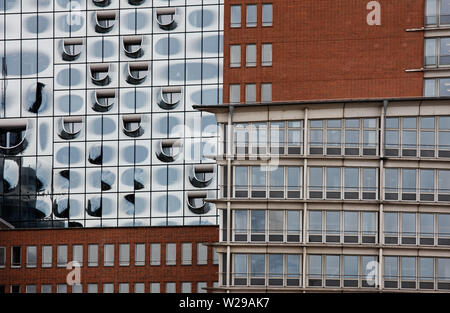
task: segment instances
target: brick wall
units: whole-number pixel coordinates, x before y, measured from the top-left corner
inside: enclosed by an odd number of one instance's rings
[[[83,265],[81,272],[81,282],[86,293],[88,283],[98,283],[98,292],[102,292],[102,283],[114,283],[116,293],[118,289],[118,283],[129,283],[130,292],[133,292],[133,283],[145,283],[145,290],[149,293],[149,283],[154,282],[161,282],[161,292],[165,291],[164,286],[165,282],[177,282],[177,292],[181,292],[181,282],[192,282],[192,292],[196,292],[196,282],[206,282],[209,288],[218,278],[218,266],[212,264],[212,247],[208,247],[208,260],[207,265],[197,265],[197,243],[212,243],[218,241],[218,229],[214,226],[197,226],[189,227],[185,226],[181,227],[124,228],[82,229],[14,230],[0,230],[0,247],[6,247],[6,268],[0,268],[0,285],[5,285],[8,293],[10,285],[20,285],[23,293],[26,285],[35,284],[39,293],[41,284],[52,284],[54,292],[57,284],[64,284],[69,271],[65,268],[56,268],[57,254],[57,244],[68,244],[68,261],[72,260],[72,245],[83,244]],[[165,266],[165,243],[177,243],[177,266]],[[103,267],[103,244],[115,244],[115,258],[114,267]],[[134,247],[135,243],[146,243],[145,266],[134,266]],[[122,242],[130,244],[130,266],[123,267],[119,266],[119,246]],[[150,266],[150,243],[161,243],[161,266]],[[88,244],[98,244],[99,248],[98,267],[87,267]],[[192,265],[181,265],[181,245],[185,242],[192,242]],[[37,246],[37,268],[26,268],[26,246]],[[42,245],[52,245],[52,268],[41,268]],[[11,246],[22,246],[21,268],[11,268]]]
[[[257,101],[260,101],[259,86],[260,82],[273,82],[273,101],[320,99],[332,99],[423,96],[423,73],[406,73],[405,69],[417,69],[423,66],[423,49],[424,41],[422,32],[407,32],[406,29],[422,27],[424,22],[424,0],[379,0],[381,7],[381,26],[369,26],[365,20],[369,11],[365,8],[369,0],[345,0],[341,1],[321,0],[254,0],[250,1],[230,0],[225,2],[224,23],[224,103],[229,103],[229,83],[241,83],[241,101],[244,102],[244,83],[257,83]],[[229,44],[257,43],[258,66],[254,68],[245,68],[245,46],[241,51],[241,67],[230,69],[229,62]],[[245,28],[245,3],[253,4],[258,2],[258,26],[254,28]],[[273,43],[273,67],[260,67],[261,43]],[[230,4],[242,4],[242,28],[230,28]],[[273,27],[261,27],[262,3],[273,3]]]

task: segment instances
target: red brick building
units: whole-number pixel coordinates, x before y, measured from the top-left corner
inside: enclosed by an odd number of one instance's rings
[[[0,230],[0,292],[70,292],[110,292],[206,292],[206,288],[211,288],[217,280],[218,274],[217,258],[210,244],[218,241],[217,227],[213,226],[187,227],[114,228],[24,230]],[[76,291],[66,284],[66,279],[70,271],[66,267],[66,263],[76,259],[81,264],[80,273],[81,285],[75,286]]]

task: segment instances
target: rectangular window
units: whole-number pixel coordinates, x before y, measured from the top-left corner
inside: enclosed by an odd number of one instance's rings
[[[231,5],[231,21],[230,25],[232,28],[237,27],[241,27],[241,5]]]
[[[287,271],[286,270],[287,281],[287,285],[289,286],[293,285],[298,286],[300,285],[300,272],[301,274],[300,268],[301,264],[300,260],[300,255],[296,254],[288,254],[286,257],[287,267],[286,265]]]
[[[440,78],[439,81],[439,92],[438,96],[450,96],[450,79],[448,78]]]
[[[66,245],[58,245],[57,248],[57,266],[60,267],[66,267],[67,263],[68,255],[68,246]]]
[[[398,200],[398,181],[399,183],[398,174],[398,169],[387,168],[386,170],[385,168],[385,199],[388,200]]]
[[[42,246],[42,266],[43,268],[47,268],[52,267],[52,246]]]
[[[438,201],[450,201],[450,170],[438,170]]]
[[[90,283],[89,285],[88,283],[88,288],[87,292],[90,293],[98,293],[98,285],[95,283]]]
[[[261,102],[272,102],[272,83],[261,83]]]
[[[436,96],[437,80],[435,79],[424,79],[424,97],[434,97]]]
[[[426,6],[425,13],[426,17],[425,22],[426,25],[434,25],[438,24],[438,8],[437,6],[438,0],[426,0]]]
[[[129,266],[130,258],[130,248],[129,244],[120,244],[119,247],[119,265],[122,266]]]
[[[262,25],[263,27],[272,26],[273,24],[273,5],[271,4],[263,4],[262,7]]]
[[[246,26],[249,27],[256,27],[257,25],[257,5],[247,5],[246,8],[247,8],[246,21]]]
[[[176,243],[167,243],[166,246],[166,265],[176,265]]]
[[[402,283],[401,287],[404,288],[415,288],[416,272],[416,258],[414,257],[401,257],[401,279]]]
[[[182,243],[181,256],[182,259],[181,264],[184,265],[191,265],[192,263],[192,243]]]
[[[181,293],[191,293],[191,283],[189,282],[182,282],[181,287]]]
[[[129,284],[127,283],[119,283],[119,293],[129,293]]]
[[[428,170],[420,169],[420,200],[423,201],[434,201],[434,189],[435,191],[434,182],[434,175],[435,171],[433,170]]]
[[[26,288],[26,293],[36,293],[36,285],[27,285]]]
[[[234,223],[235,241],[247,241],[248,223],[248,211],[246,210],[234,210]]]
[[[234,277],[235,277],[234,281],[234,285],[247,285],[246,280],[248,271],[247,266],[247,255],[245,254],[234,254]]]
[[[98,266],[98,245],[96,244],[89,244],[88,247],[88,266],[92,266],[93,267]]]
[[[326,216],[326,241],[329,242],[340,242],[340,212],[336,211],[326,211],[325,218]]]
[[[421,257],[420,259],[419,257],[419,279],[421,283],[419,284],[421,284],[420,288],[427,287],[429,287],[427,289],[433,289],[432,285],[422,283],[425,281],[429,281],[433,282],[434,280],[434,259],[432,258],[425,258]],[[431,288],[430,287],[427,286],[431,286]]]
[[[67,285],[65,284],[57,284],[57,293],[67,293]]]
[[[375,243],[375,238],[377,230],[376,222],[377,220],[377,214],[374,212],[362,212],[362,227],[363,243]],[[373,238],[372,240],[369,238]]]
[[[287,241],[290,242],[298,242],[302,239],[300,237],[301,235],[301,212],[299,211],[293,211],[289,210],[288,212],[287,210]]]
[[[42,286],[41,284],[41,293],[51,293],[52,291],[52,285],[47,284],[43,284]]]
[[[265,235],[266,215],[266,211],[262,210],[251,210],[251,241],[265,241]]]
[[[438,156],[441,157],[450,157],[450,117],[448,116],[440,116],[439,118],[439,122],[438,126],[439,130],[438,137],[438,151],[439,149]]]
[[[135,283],[134,286],[134,293],[145,293],[145,284],[143,283]]]
[[[377,187],[377,169],[375,168],[363,168],[362,171],[362,195],[363,199],[367,199],[374,200],[377,198],[376,192],[377,190],[376,185]]]
[[[168,293],[176,293],[176,283],[174,282],[167,282],[165,285],[165,292]]]
[[[439,24],[441,25],[446,24],[450,24],[450,0],[440,0],[440,9]]]
[[[398,257],[384,257],[384,287],[387,288],[398,288]]]
[[[257,48],[256,44],[247,44],[246,47],[246,67],[256,67],[257,63],[257,56],[256,58],[257,52]]]
[[[112,283],[104,283],[103,286],[103,293],[114,293],[114,284]]]
[[[83,246],[81,245],[73,245],[73,255],[72,259],[75,263],[76,261],[78,265],[81,266],[83,265]]]
[[[435,38],[428,38],[426,39],[425,40],[425,65],[428,66],[436,66],[437,64],[437,60],[436,62],[437,56],[436,46],[437,44],[437,39]]]
[[[359,267],[358,260],[358,256],[349,255],[345,255],[344,257],[343,255],[343,269],[344,283],[344,287],[358,287],[358,271]]]
[[[284,216],[284,212],[282,211],[274,210],[270,210],[269,213],[269,241],[280,242],[284,241],[283,240],[283,234]]]
[[[27,249],[27,261],[26,259],[27,265],[25,266],[30,267],[36,267],[37,259],[37,247],[35,246],[28,246]]]
[[[20,285],[11,285],[10,288],[10,293],[14,294],[19,293],[20,293]]]
[[[82,284],[75,284],[73,285],[72,286],[72,293],[81,293],[83,292],[82,288]]]
[[[256,84],[246,84],[245,97],[245,102],[248,103],[252,103],[256,102]]]
[[[197,246],[197,265],[203,265],[207,264],[208,256],[208,248],[206,244],[202,243],[198,243]]]
[[[344,214],[344,242],[357,243],[358,241],[358,235],[359,219],[358,217],[359,213],[357,212],[353,212],[345,211]]]
[[[283,255],[281,254],[269,254],[269,260],[268,258],[269,264],[269,285],[276,285],[281,286],[283,283]]]
[[[272,44],[262,44],[262,66],[272,66]]]
[[[439,238],[440,238],[438,243],[441,244],[443,243],[450,244],[450,240],[446,239],[440,239],[445,237],[449,238],[450,236],[450,214],[439,214],[437,215],[438,219],[438,234]]]
[[[308,270],[308,285],[311,286],[322,286],[322,256],[320,255],[308,255],[308,265],[309,263]]]
[[[337,199],[341,198],[341,168],[330,167],[326,167],[326,198],[331,199]]]
[[[322,211],[309,211],[309,242],[322,242]]]
[[[150,283],[150,293],[160,293],[160,283]]]
[[[230,91],[229,102],[232,103],[240,103],[240,85],[238,84],[230,84]]]
[[[104,266],[109,266],[107,267],[114,266],[114,245],[112,244],[105,244],[104,247]]]
[[[439,258],[437,259],[438,275],[438,281],[441,281],[439,282],[445,281],[448,285],[448,283],[450,280],[450,258]]]
[[[20,267],[21,265],[21,247],[19,246],[14,246],[12,247],[11,248],[11,267]]]
[[[347,199],[359,199],[359,168],[344,167],[344,198]]]
[[[434,243],[434,214],[433,214],[424,213],[420,214],[420,221],[419,225],[420,229],[420,244],[429,244],[433,245]]]
[[[401,170],[402,176],[402,200],[416,200],[416,169],[403,169]]]
[[[241,45],[230,45],[230,67],[232,68],[241,66]]]
[[[219,263],[219,254],[217,252],[215,247],[212,247],[212,251],[213,261],[212,259],[213,265],[218,265]]]
[[[6,248],[4,247],[0,247],[0,268],[1,268],[5,267],[6,263]]]
[[[252,178],[251,189],[252,187],[251,197],[256,198],[265,198],[266,196],[266,184],[267,170],[261,166],[252,166],[251,169]]]
[[[135,244],[135,266],[144,266],[145,264],[145,244]]]
[[[265,255],[263,254],[250,254],[250,273],[251,279],[250,284],[253,285],[265,285]]]
[[[340,285],[339,279],[340,275],[340,256],[338,255],[326,255],[325,258],[325,262],[326,286],[331,287],[339,287]]]
[[[150,265],[151,265],[155,266],[160,265],[161,255],[161,245],[158,243],[152,243],[150,246]]]

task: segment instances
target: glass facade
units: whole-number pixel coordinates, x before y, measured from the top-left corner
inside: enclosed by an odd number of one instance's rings
[[[193,105],[222,103],[223,23],[223,0],[145,0],[135,6],[128,1],[107,1],[105,6],[100,6],[100,1],[39,0],[25,4],[18,0],[5,2],[0,8],[0,55],[2,69],[0,79],[0,174],[3,181],[0,199],[0,217],[17,227],[83,227],[217,224],[217,211],[212,204],[201,210],[192,210],[190,193],[202,190],[209,198],[217,197],[216,169],[209,170],[214,176],[200,187],[193,184],[201,174],[196,165],[202,163],[214,163],[205,156],[214,154],[217,132],[214,114],[193,110]]]

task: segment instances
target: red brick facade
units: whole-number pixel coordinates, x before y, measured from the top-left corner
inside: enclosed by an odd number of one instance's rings
[[[424,0],[379,0],[381,7],[381,26],[369,26],[366,21],[369,11],[365,8],[369,0],[348,0],[340,1],[318,0],[254,0],[250,1],[230,0],[225,2],[224,19],[224,103],[229,103],[229,83],[241,83],[241,103],[245,98],[245,83],[257,83],[257,97],[256,101],[260,101],[260,83],[272,82],[272,101],[393,97],[408,97],[423,96],[423,72],[404,72],[408,69],[419,69],[423,67],[424,36],[422,32],[406,32],[407,29],[423,27],[424,23]],[[257,68],[245,68],[245,44],[257,43]],[[246,4],[258,4],[258,23],[256,28],[247,28],[245,24]],[[269,67],[261,67],[261,43],[273,43],[273,65]],[[273,27],[261,27],[262,3],[273,3]],[[230,8],[231,4],[242,4],[241,23],[241,28],[230,28]],[[241,68],[230,68],[230,44],[241,44]]]
[[[218,266],[213,263],[212,247],[208,246],[208,260],[206,265],[197,265],[197,243],[212,243],[218,241],[218,229],[214,226],[182,226],[184,227],[121,228],[95,229],[57,229],[35,230],[0,230],[0,247],[6,247],[6,263],[4,268],[0,268],[0,285],[5,285],[5,291],[9,292],[9,285],[21,285],[21,292],[25,292],[25,285],[35,284],[39,293],[41,284],[52,284],[54,293],[56,284],[64,284],[69,270],[56,267],[57,253],[57,245],[68,245],[68,261],[72,260],[72,245],[83,245],[83,265],[81,269],[81,282],[84,293],[86,292],[88,283],[98,283],[98,293],[102,293],[102,283],[114,283],[114,291],[118,292],[118,283],[129,283],[129,291],[133,292],[134,283],[145,283],[145,292],[149,292],[150,283],[155,282],[160,283],[161,292],[165,292],[165,282],[176,282],[176,291],[181,293],[181,282],[192,282],[192,292],[196,292],[197,282],[206,282],[209,288],[218,278]],[[103,267],[103,244],[115,244],[115,258],[113,267]],[[165,264],[165,243],[177,243],[176,266],[169,266]],[[145,266],[134,266],[134,243],[145,243]],[[161,243],[161,266],[150,266],[150,243]],[[119,246],[122,242],[130,244],[130,266],[119,266]],[[181,243],[192,243],[192,265],[181,265]],[[37,268],[26,268],[26,246],[37,246]],[[88,244],[98,244],[98,267],[87,267]],[[52,268],[41,268],[42,245],[52,245]],[[22,246],[21,268],[11,268],[11,246]],[[71,292],[70,287],[67,287],[67,292]]]

